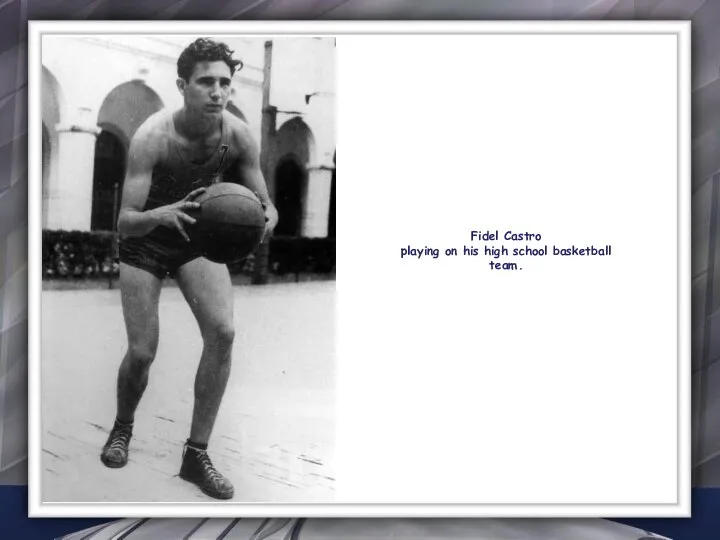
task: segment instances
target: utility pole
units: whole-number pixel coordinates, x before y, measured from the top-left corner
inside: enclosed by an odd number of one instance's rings
[[[270,199],[274,202],[275,188],[271,167],[277,111],[275,107],[270,105],[270,98],[273,45],[272,41],[265,41],[265,47],[262,92],[262,117],[261,126],[260,159],[261,170],[267,184]],[[271,238],[267,238],[258,248],[255,253],[255,261],[252,280],[252,284],[264,284],[268,282],[270,270],[269,266],[270,244]]]

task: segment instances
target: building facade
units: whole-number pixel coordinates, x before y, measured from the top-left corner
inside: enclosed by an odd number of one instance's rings
[[[42,47],[42,136],[43,228],[51,230],[113,230],[120,201],[130,141],[137,130],[149,116],[163,109],[182,107],[182,97],[177,88],[176,62],[180,52],[195,38],[187,36],[45,36]],[[245,66],[234,75],[229,110],[247,122],[260,146],[263,171],[272,197],[282,215],[276,234],[290,236],[325,237],[334,235],[335,130],[335,92],[334,39],[314,38],[286,38],[269,41],[257,38],[222,37],[217,39],[226,42]]]

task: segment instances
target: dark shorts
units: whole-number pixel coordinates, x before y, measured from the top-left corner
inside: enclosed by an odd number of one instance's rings
[[[173,277],[179,268],[189,262],[202,256],[200,248],[196,244],[188,243],[183,240],[179,242],[170,242],[160,241],[152,236],[140,237],[122,238],[119,243],[119,256],[120,262],[147,271],[159,279],[163,279],[168,276]]]

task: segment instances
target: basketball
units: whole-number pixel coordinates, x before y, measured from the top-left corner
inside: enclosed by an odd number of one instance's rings
[[[197,220],[192,233],[192,240],[200,245],[204,257],[216,263],[229,264],[242,260],[254,252],[262,241],[265,230],[265,214],[261,202],[253,192],[241,185],[227,182],[221,182],[212,185],[193,201],[200,204],[200,208],[188,213]]]

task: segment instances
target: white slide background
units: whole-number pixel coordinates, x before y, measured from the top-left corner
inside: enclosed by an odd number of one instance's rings
[[[338,501],[357,503],[615,504],[673,504],[678,502],[678,37],[674,35],[378,35],[338,37],[338,314],[339,338]],[[472,229],[541,233],[541,242],[492,242],[496,247],[613,246],[610,257],[502,257],[496,262],[516,262],[522,270],[490,270],[482,241],[470,241]],[[400,258],[401,248],[439,248],[440,257]],[[481,256],[463,256],[463,246],[479,248]],[[457,248],[458,256],[444,256],[445,248]]]

